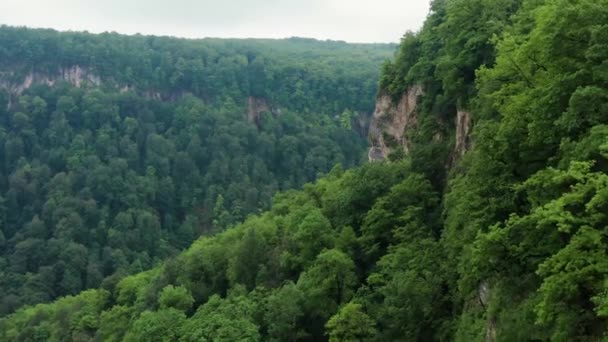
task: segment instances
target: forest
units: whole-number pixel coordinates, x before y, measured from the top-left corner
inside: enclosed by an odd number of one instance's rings
[[[197,237],[217,232],[269,207],[275,192],[303,186],[338,164],[348,167],[359,165],[364,158],[366,121],[373,107],[381,61],[393,53],[394,45],[359,45],[298,39],[275,41],[253,40],[187,40],[111,34],[97,35],[1,27],[0,36],[0,247],[0,317],[24,305],[46,302],[90,288],[111,286],[124,276],[147,270],[189,246]]]
[[[0,319],[0,339],[9,341],[601,341],[608,338],[608,0],[432,0],[432,9],[421,31],[405,33],[395,55],[377,66],[379,86],[370,97],[389,96],[395,104],[415,86],[424,90],[417,98],[415,127],[404,132],[408,146],[393,141],[387,161],[356,165],[357,157],[327,158],[324,175],[277,187],[271,205],[246,217],[216,210],[210,226],[214,231],[198,238],[181,253],[172,253],[162,262],[140,272],[101,282],[87,290],[49,303],[25,306]],[[155,225],[138,215],[113,220],[104,241],[111,243],[111,230],[123,235],[118,242],[136,241],[139,249]],[[368,111],[367,105],[344,104],[305,135],[354,126],[356,113]],[[66,174],[45,184],[51,204],[41,204],[41,221],[65,213],[50,207],[66,196]],[[81,162],[80,153],[60,164],[75,176],[67,186],[83,185],[78,199],[92,198],[98,180],[87,181],[73,167],[91,168]],[[45,171],[34,172],[34,160],[26,171],[7,175],[14,194],[39,187],[22,179],[34,179]],[[15,211],[5,209],[3,225],[15,230],[14,237],[47,225],[29,222],[6,226]],[[30,120],[11,119],[26,110],[10,111],[10,129],[5,136],[16,135],[19,127],[36,127],[35,115]],[[470,143],[459,149],[459,137],[463,130],[457,118],[467,113],[471,116]],[[149,165],[147,149],[136,150],[139,162],[162,177],[162,163],[152,158]],[[65,221],[51,233],[70,232],[77,239],[76,225]],[[230,202],[223,188],[208,204],[217,206],[219,195],[225,211]],[[171,219],[186,227],[194,215],[171,215]],[[128,222],[147,236],[130,236],[131,229],[113,227]],[[196,90],[182,101],[207,102]],[[120,196],[112,194],[103,213],[111,211]],[[81,231],[93,234],[92,226],[81,216]],[[128,198],[143,192],[116,187]],[[284,168],[287,179],[303,168]],[[84,199],[79,209],[84,213],[91,207]],[[36,278],[30,282],[44,287],[49,284]],[[8,192],[3,201],[7,209],[12,200]],[[190,182],[183,176],[173,176],[174,181]],[[11,246],[12,237],[4,238],[3,246]],[[332,113],[325,104],[315,110]],[[163,206],[151,206],[159,217]],[[26,100],[18,108],[33,108]],[[51,154],[38,152],[50,162]],[[272,100],[284,106],[280,96]],[[69,250],[56,247],[59,255]],[[29,195],[35,204],[40,197]]]

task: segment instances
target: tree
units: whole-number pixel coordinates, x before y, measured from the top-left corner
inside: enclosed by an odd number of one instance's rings
[[[218,295],[213,295],[205,305],[200,306],[195,315],[190,318],[183,328],[181,341],[199,341],[203,340],[228,342],[229,341],[259,341],[260,337],[257,326],[252,319],[252,303],[248,298],[240,297],[225,299],[221,299]]]
[[[302,308],[304,297],[302,293],[293,282],[288,282],[266,298],[264,313],[264,321],[267,325],[269,341],[296,341],[302,335],[299,321],[304,315]]]
[[[352,129],[352,120],[356,118],[357,117],[357,113],[350,110],[351,109],[347,109],[339,116],[340,123],[342,127],[349,130]]]
[[[296,255],[301,267],[306,266],[313,262],[322,250],[333,247],[334,242],[333,231],[331,224],[327,218],[318,210],[313,209],[306,215],[298,226],[292,237],[295,243],[297,249],[293,252]]]
[[[186,322],[186,315],[181,311],[170,308],[157,311],[144,311],[139,318],[135,320],[131,327],[125,336],[124,341],[161,341],[163,342],[174,341],[179,340],[181,326]]]
[[[331,249],[323,252],[318,256],[312,266],[306,271],[301,274],[297,284],[306,298],[304,307],[306,312],[312,319],[312,323],[308,330],[313,336],[317,336],[322,335],[323,325],[330,316],[337,311],[340,305],[347,302],[352,298],[354,291],[354,287],[356,283],[355,266],[352,260],[344,253],[335,249]]]
[[[161,292],[159,298],[159,302],[161,309],[165,309],[172,308],[184,312],[188,311],[191,307],[194,301],[189,291],[183,286],[179,286],[167,285]]]
[[[364,312],[360,304],[349,302],[340,309],[338,313],[331,317],[331,318],[326,324],[327,332],[330,342],[348,342],[371,341],[376,336],[377,332],[375,326],[375,322]]]
[[[129,328],[134,309],[130,307],[120,305],[116,305],[109,310],[103,312],[100,317],[100,327],[97,333],[104,341],[116,341],[114,342],[122,341]]]

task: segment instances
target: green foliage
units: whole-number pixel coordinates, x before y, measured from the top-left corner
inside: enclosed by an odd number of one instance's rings
[[[200,307],[192,318],[185,324],[181,334],[180,341],[259,341],[260,337],[257,326],[253,320],[254,303],[248,298],[241,296],[224,299],[217,296],[212,296],[209,301]]]
[[[295,39],[281,40],[189,40],[109,34],[66,33],[1,26],[0,31],[0,88],[8,90],[0,95],[0,255],[4,272],[0,285],[0,317],[23,305],[40,303],[100,286],[110,289],[125,275],[144,271],[189,246],[199,236],[219,232],[270,206],[274,193],[300,186],[330,171],[337,164],[352,168],[363,160],[365,142],[354,113],[371,113],[381,60],[389,56],[394,46],[354,44]],[[243,262],[261,262],[248,257],[248,243],[255,245],[258,237],[251,237],[231,263],[230,281],[253,288],[256,271]],[[19,86],[30,77],[33,83]],[[266,253],[259,247],[257,257]]]
[[[537,339],[542,340],[597,340],[604,335],[608,321],[600,314],[606,268],[605,263],[603,197],[606,168],[602,147],[606,143],[605,118],[597,115],[606,104],[606,79],[594,73],[601,65],[594,52],[607,41],[596,34],[604,27],[608,12],[606,1],[556,1],[527,1],[513,18],[513,24],[496,42],[496,63],[477,70],[479,95],[475,102],[477,116],[475,149],[463,163],[465,171],[452,180],[446,199],[446,222],[443,241],[457,271],[452,274],[466,315],[480,310],[467,303],[479,296],[480,286],[485,286],[491,294],[485,301],[487,320],[494,321],[497,340]]]
[[[21,310],[13,315],[9,321],[4,320],[0,321],[1,330],[0,337],[4,340],[22,340],[26,341],[39,339],[59,341],[70,340],[91,339],[99,328],[98,318],[107,304],[111,294],[104,290],[88,290],[74,297],[69,296],[47,305],[43,304]]]
[[[391,188],[389,194],[377,201],[364,218],[362,228],[362,237],[363,243],[366,247],[366,253],[373,262],[385,254],[389,245],[397,245],[418,236],[427,236],[432,233],[433,219],[433,209],[437,207],[438,200],[429,182],[420,175],[410,175],[405,180]]]
[[[173,287],[175,286],[169,285],[164,288],[160,294],[159,298],[159,302],[161,309],[172,308],[182,311],[186,311],[190,309],[194,301],[188,289],[183,286]]]
[[[154,312],[148,311],[143,312],[134,322],[131,328],[127,333],[123,341],[160,341],[165,342],[177,340],[181,326],[185,323],[186,318],[183,312],[170,308],[168,309],[163,309]]]
[[[274,341],[295,341],[303,335],[300,329],[300,321],[304,316],[304,312],[302,307],[305,297],[301,290],[292,282],[288,282],[268,296],[264,308],[264,313],[263,320],[267,323],[268,339]]]
[[[371,341],[376,335],[375,322],[366,314],[362,310],[362,305],[350,302],[341,308],[340,311],[329,320],[326,325],[328,332],[330,342],[342,342]]]
[[[103,312],[100,316],[100,327],[96,336],[98,336],[105,341],[122,341],[129,328],[130,322],[134,309],[131,307],[119,305],[115,305],[109,310]]]
[[[342,218],[356,206],[370,212],[402,194],[408,194],[426,204],[429,211],[413,210],[408,214],[408,221],[423,222],[438,212],[436,196],[422,176],[410,173],[407,163],[395,164],[372,164],[348,171],[334,169],[329,176],[306,186],[304,190],[287,192],[276,196],[271,210],[265,214],[254,216],[224,232],[201,238],[180,255],[149,271],[126,277],[119,282],[103,309],[95,312],[94,329],[88,334],[106,340],[114,340],[253,341],[262,340],[285,341],[322,340],[328,338],[354,338],[371,339],[376,333],[376,326],[390,326],[398,334],[397,322],[389,318],[403,305],[419,305],[426,315],[419,320],[421,330],[435,328],[432,324],[423,325],[440,304],[435,302],[437,286],[421,286],[421,277],[441,279],[441,272],[422,270],[430,265],[437,265],[440,258],[432,230],[425,226],[410,226],[406,233],[395,233],[409,245],[406,252],[390,247],[392,257],[384,257],[375,265],[375,261],[363,261],[363,250],[367,240],[362,237],[362,219],[354,220],[352,226],[336,227],[325,213],[333,213]],[[23,309],[1,321],[2,326],[16,327],[30,324],[34,330],[54,323],[55,317],[35,318],[50,307],[61,309],[65,304],[59,301],[52,304]],[[399,216],[400,206],[383,206],[388,215]],[[359,177],[367,177],[371,183],[353,182]],[[378,295],[365,291],[371,288],[378,289]],[[367,315],[362,311],[359,302],[365,303]],[[344,330],[354,325],[358,327],[350,333]],[[81,313],[77,311],[67,314],[70,318]],[[333,192],[340,185],[345,192]],[[405,283],[405,293],[398,287]],[[395,306],[385,308],[385,301]],[[417,248],[425,253],[416,255]],[[399,270],[404,276],[394,276]],[[348,194],[348,198],[334,196]],[[372,276],[370,269],[378,270]]]
[[[0,31],[0,69],[10,72],[9,81],[21,83],[32,68],[43,76],[61,73],[77,67],[107,82],[168,98],[187,91],[200,98],[219,100],[226,96],[239,100],[249,96],[264,98],[285,108],[303,112],[340,114],[347,108],[369,112],[376,91],[380,64],[394,52],[395,44],[348,44],[344,42],[294,38],[280,40],[262,39],[208,39],[190,40],[148,36],[125,36],[114,33],[95,35],[77,32],[60,33],[53,30],[38,30],[1,26]],[[89,84],[94,78],[86,77]],[[91,111],[91,116],[99,115]]]
[[[137,108],[128,97],[102,107],[104,93],[68,88],[54,95],[47,89],[22,96],[16,108],[9,110],[0,131],[7,184],[0,200],[0,221],[9,253],[0,259],[1,286],[22,286],[31,302],[51,299],[39,295],[49,282],[68,294],[79,290],[78,281],[96,284],[102,271],[149,266],[175,238],[166,227],[181,227],[183,236],[191,236],[193,227],[210,222],[196,211],[174,212],[176,202],[191,203],[188,191],[200,185],[186,182],[192,164],[210,166],[199,170],[202,202],[216,224],[230,229],[197,240],[185,251],[149,271],[129,276],[120,281],[105,278],[102,290],[89,291],[48,304],[26,307],[0,320],[0,340],[68,340],[73,339],[219,341],[433,341],[437,340],[476,341],[605,341],[608,324],[608,146],[607,0],[436,0],[421,32],[406,34],[394,60],[383,63],[379,91],[398,100],[414,84],[424,88],[417,109],[417,128],[405,132],[413,143],[409,151],[387,163],[373,163],[349,170],[331,165],[348,157],[334,146],[318,144],[303,154],[302,131],[346,126],[358,106],[342,106],[330,116],[310,114],[319,125],[309,126],[289,109],[279,116],[261,113],[257,125],[216,125],[234,116],[240,87],[229,86],[221,105],[188,97],[174,107],[164,104],[124,119],[121,105]],[[269,210],[236,223],[251,208],[246,199],[256,195],[245,190],[243,198],[227,176],[241,160],[227,157],[240,149],[276,162],[278,184],[264,183],[265,168],[252,159],[247,165],[257,170],[244,188],[262,190],[254,185],[265,184],[272,191],[302,184],[322,170],[328,174],[301,189],[276,194]],[[453,151],[455,110],[469,111],[474,119],[473,148],[463,156]],[[252,62],[236,53],[230,63],[250,65],[257,78],[269,69],[268,56]],[[90,235],[101,234],[109,245],[98,250],[99,268],[89,261]],[[292,80],[294,106],[306,106],[307,82]],[[19,298],[9,294],[2,299],[9,311],[20,305]],[[258,95],[272,88],[272,80],[261,78],[265,83],[251,89]],[[41,154],[39,139],[58,148],[53,153]],[[50,252],[61,262],[39,267]],[[72,124],[84,101],[86,113],[76,126]],[[112,136],[126,136],[124,145],[111,146]],[[216,156],[203,150],[231,146]],[[188,73],[176,73],[173,82],[187,78]],[[44,134],[45,116],[53,122]],[[124,253],[121,244],[138,254]],[[140,235],[149,226],[150,238]],[[197,134],[179,135],[192,128]],[[260,155],[247,150],[255,145]],[[48,195],[38,203],[40,191]],[[175,65],[188,64],[185,57]],[[237,140],[255,141],[253,146]]]
[[[324,251],[318,255],[313,265],[305,272],[300,277],[298,281],[298,287],[302,289],[307,299],[306,304],[306,310],[314,315],[326,319],[327,312],[335,312],[339,306],[352,298],[356,282],[355,271],[355,266],[353,262],[347,255],[340,251],[333,249]]]
[[[421,85],[424,90],[417,109],[418,129],[406,132],[411,143],[409,157],[413,169],[425,175],[442,198],[444,216],[434,231],[442,235],[438,247],[446,256],[439,266],[427,265],[420,259],[406,269],[412,274],[435,269],[445,275],[440,280],[425,276],[417,286],[413,276],[403,277],[398,269],[371,274],[369,283],[378,282],[380,287],[369,289],[376,296],[385,295],[385,302],[422,297],[416,305],[387,305],[388,311],[377,326],[386,341],[406,335],[408,339],[437,339],[480,340],[494,337],[499,340],[597,340],[604,338],[607,322],[604,314],[606,269],[605,262],[603,199],[604,176],[608,169],[606,161],[606,120],[607,88],[605,54],[608,5],[607,1],[565,0],[532,1],[436,0],[422,31],[405,35],[396,59],[382,66],[381,91],[398,100],[412,85]],[[386,268],[396,255],[419,255],[421,249],[434,249],[402,242],[393,232],[404,222],[383,212],[389,204],[402,208],[401,215],[424,203],[417,199],[404,203],[403,197],[396,197],[369,213],[362,243]],[[456,109],[471,112],[474,122],[474,149],[456,164],[448,142],[435,142],[435,136],[444,137],[452,135]],[[415,328],[443,320],[451,315],[453,323],[428,329],[440,335],[420,337]],[[429,302],[447,304],[454,314],[429,306]],[[389,287],[392,277],[401,281],[401,286]],[[446,182],[445,165],[453,166]],[[411,287],[415,294],[399,295]],[[391,323],[404,330],[392,331]],[[442,297],[443,285],[450,297]],[[408,317],[391,319],[402,314],[412,314]]]

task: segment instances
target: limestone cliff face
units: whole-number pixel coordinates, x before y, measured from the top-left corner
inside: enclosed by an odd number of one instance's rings
[[[0,76],[0,87],[6,90],[12,95],[18,96],[35,84],[44,84],[52,86],[58,82],[64,81],[76,87],[80,87],[86,84],[97,86],[101,85],[101,78],[93,73],[87,68],[76,65],[73,66],[61,68],[56,74],[48,74],[30,71],[21,82],[13,82],[8,80],[13,76],[11,72],[4,73],[5,78]]]
[[[417,107],[418,99],[423,93],[423,88],[419,85],[415,85],[409,89],[401,98],[398,103],[394,103],[389,95],[384,94],[378,97],[375,109],[370,126],[369,134],[371,145],[368,155],[369,161],[378,161],[386,159],[391,151],[397,148],[403,148],[407,154],[411,148],[411,142],[405,131],[417,127]]]
[[[478,291],[478,302],[484,310],[488,310],[487,309],[489,305],[491,292],[488,282],[484,281],[479,286]],[[484,340],[486,342],[492,342],[496,341],[497,323],[495,317],[490,315],[487,320],[486,325],[486,332]]]
[[[377,98],[375,111],[372,117],[369,130],[370,148],[368,154],[369,161],[381,161],[386,159],[391,152],[401,149],[407,154],[412,150],[411,138],[407,133],[417,129],[419,123],[418,102],[420,97],[425,95],[422,86],[416,85],[409,88],[396,104],[389,95],[383,94]],[[452,127],[454,134],[454,142],[445,141],[445,143],[453,144],[453,148],[449,154],[449,158],[445,161],[447,169],[453,167],[472,147],[471,135],[473,122],[470,112],[465,110],[457,110],[454,116],[455,120],[451,123],[444,123],[439,126]],[[432,142],[440,142],[445,140],[445,132],[437,132],[433,135]]]
[[[112,79],[103,79],[89,68],[76,65],[68,67],[63,67],[54,73],[31,71],[25,75],[22,79],[16,80],[14,71],[0,71],[0,90],[5,90],[13,97],[17,97],[23,94],[24,91],[37,84],[42,84],[52,86],[61,82],[66,82],[71,85],[77,87],[95,87],[105,85],[115,88],[122,93],[134,91],[147,98],[162,101],[176,101],[186,96],[191,93],[181,90],[176,90],[164,93],[151,89],[139,89],[130,85],[120,84]],[[9,106],[12,104],[9,99]]]
[[[470,112],[462,110],[458,110],[456,115],[455,128],[456,128],[454,149],[451,156],[450,165],[451,166],[455,165],[460,158],[467,152],[471,149],[472,145],[471,137],[472,125],[472,118]]]

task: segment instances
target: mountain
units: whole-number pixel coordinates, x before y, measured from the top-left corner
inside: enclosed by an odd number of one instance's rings
[[[15,340],[236,341],[424,341],[445,340],[468,341],[595,341],[605,339],[608,323],[608,236],[608,33],[608,0],[436,0],[421,32],[405,34],[395,58],[382,64],[375,114],[371,115],[368,158],[373,162],[346,170],[338,166],[321,179],[275,196],[271,208],[217,234],[199,239],[184,252],[151,269],[53,303],[26,307],[0,321],[1,338]]]
[[[126,275],[146,270],[190,245],[197,237],[220,231],[268,207],[275,192],[298,187],[329,171],[336,163],[350,168],[364,160],[365,134],[373,106],[381,61],[393,55],[394,46],[378,44],[361,45],[293,38],[284,40],[187,40],[171,38],[80,33],[0,27],[0,297],[0,317],[25,304],[35,304],[116,282]]]

